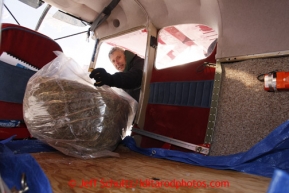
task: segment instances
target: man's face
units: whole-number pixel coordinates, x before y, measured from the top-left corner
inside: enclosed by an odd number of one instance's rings
[[[123,51],[117,50],[113,52],[110,56],[110,60],[115,67],[118,71],[123,72],[125,68],[126,64],[125,56]]]

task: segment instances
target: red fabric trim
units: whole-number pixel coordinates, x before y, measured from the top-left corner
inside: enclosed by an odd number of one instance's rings
[[[6,139],[14,135],[15,135],[17,136],[13,139],[17,139],[30,138],[32,137],[29,132],[25,124],[20,124],[20,126],[19,127],[11,128],[6,128],[0,127],[0,139]]]
[[[12,103],[0,101],[0,109],[1,107],[0,115],[0,120],[23,120],[23,108],[22,104]]]
[[[148,104],[146,114],[146,118],[144,127],[146,131],[152,132],[158,134],[195,144],[200,144],[204,143],[204,139],[206,131],[209,113],[210,109],[206,108],[188,107],[182,106],[158,105]],[[164,143],[150,138],[144,137],[141,143],[141,147],[162,147]],[[171,150],[172,149],[178,149],[172,146]]]

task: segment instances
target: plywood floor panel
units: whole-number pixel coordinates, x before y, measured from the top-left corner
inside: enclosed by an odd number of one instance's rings
[[[51,183],[54,193],[58,193],[62,192],[69,193],[83,192],[87,193],[94,192],[112,192],[116,193],[127,192],[204,192],[208,193],[235,192],[252,192],[256,193],[260,192],[265,193],[270,182],[269,178],[262,177],[233,171],[216,170],[172,161],[148,157],[131,151],[121,146],[117,151],[121,157],[111,157],[86,160],[70,157],[57,152],[47,153],[40,153],[32,154],[44,171]],[[110,179],[122,187],[109,187],[111,183]],[[191,186],[195,185],[196,187],[176,187],[181,185],[182,181],[188,184],[186,186]],[[210,187],[210,183],[215,186],[221,187]],[[202,187],[205,183],[208,187]]]

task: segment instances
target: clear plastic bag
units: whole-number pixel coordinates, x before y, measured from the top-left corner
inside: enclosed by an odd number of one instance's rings
[[[112,152],[125,135],[127,129],[130,128],[134,118],[137,106],[137,102],[130,96],[119,89],[113,89],[107,86],[97,87],[93,85],[94,81],[89,78],[89,73],[87,72],[73,60],[67,57],[63,53],[57,52],[58,57],[46,65],[28,80],[23,102],[24,120],[32,136],[46,143],[67,155],[86,159],[107,156],[118,156],[117,153]]]

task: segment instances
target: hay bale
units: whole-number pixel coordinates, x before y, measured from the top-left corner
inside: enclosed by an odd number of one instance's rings
[[[100,87],[96,88],[88,85],[81,84],[75,81],[63,79],[35,76],[28,82],[23,102],[24,119],[28,129],[33,136],[47,143],[65,154],[76,157],[85,158],[91,158],[112,155],[110,152],[114,150],[120,141],[128,125],[128,120],[131,113],[131,108],[129,102],[118,95],[112,89]]]

